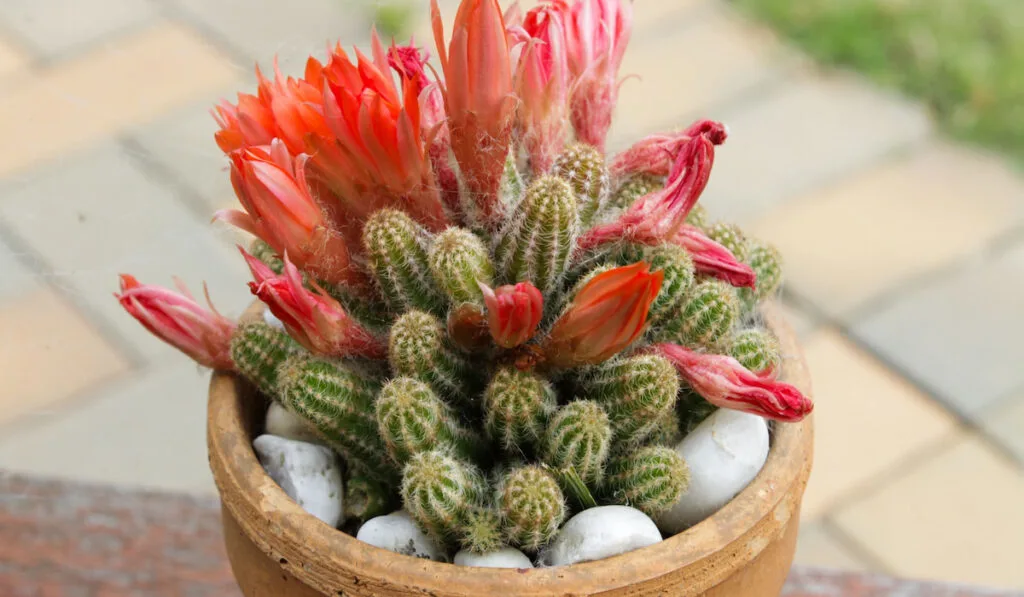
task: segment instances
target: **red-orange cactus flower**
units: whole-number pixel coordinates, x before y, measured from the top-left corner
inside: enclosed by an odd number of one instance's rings
[[[633,144],[630,148],[618,154],[609,165],[610,174],[615,177],[621,177],[633,174],[646,174],[656,176],[668,176],[680,153],[692,138],[700,134],[707,134],[714,145],[720,145],[725,141],[728,132],[725,127],[712,121],[704,120],[695,123],[683,131],[650,135]]]
[[[777,380],[774,371],[770,370],[757,374],[746,369],[735,359],[729,356],[699,353],[675,344],[659,344],[651,347],[652,351],[661,354],[674,364],[681,375],[695,391],[711,403],[717,406],[751,413],[775,420],[791,422],[801,420],[813,411],[813,403],[794,386]]]
[[[466,214],[482,226],[494,229],[501,225],[502,207],[498,195],[502,174],[510,143],[515,104],[513,92],[511,62],[504,21],[497,0],[463,0],[456,15],[450,43],[446,49],[440,11],[435,0],[431,0],[431,19],[440,61],[445,78],[444,96],[453,153],[458,163],[470,198]]]
[[[528,282],[521,282],[514,285],[506,285],[493,289],[480,282],[480,288],[483,293],[491,335],[497,345],[507,348],[512,348],[528,341],[534,336],[543,314],[543,296],[535,286]]]
[[[141,285],[132,275],[122,274],[120,278],[120,294],[114,294],[123,308],[153,334],[190,357],[201,365],[215,369],[234,370],[234,365],[230,355],[230,340],[236,326],[234,322],[220,314],[214,307],[204,283],[204,293],[209,310],[199,305],[182,282],[174,279],[180,294],[168,289],[153,285]]]
[[[286,329],[294,339],[313,353],[336,357],[358,356],[377,359],[386,357],[386,348],[383,342],[353,320],[345,311],[341,304],[314,283],[311,291],[303,285],[300,271],[284,255],[284,273],[278,276],[266,265],[239,247],[255,280],[248,284],[253,294],[257,296],[284,325]]]
[[[266,79],[257,68],[260,97],[269,98],[269,105],[277,127],[278,137],[284,141],[290,152],[297,155],[306,151],[306,139],[308,135],[324,136],[331,135],[324,116],[322,82],[316,69],[317,61],[311,57],[307,65],[307,76],[312,77],[308,80],[282,76],[275,58],[273,80]]]
[[[697,272],[723,280],[734,286],[754,288],[756,283],[756,274],[750,266],[737,260],[729,249],[710,238],[698,228],[685,223],[674,236],[667,240],[686,249],[692,257]]]
[[[650,306],[657,296],[663,281],[664,271],[650,272],[648,263],[640,262],[606,271],[596,276],[581,288],[570,305],[555,323],[544,345],[544,352],[547,362],[557,367],[568,367],[585,364],[595,364],[607,360],[633,343],[644,331]]]
[[[263,98],[239,92],[237,104],[232,104],[224,99],[211,112],[220,129],[214,136],[218,147],[226,153],[251,146],[270,144],[279,133],[270,105],[269,98]]]
[[[215,216],[264,240],[280,254],[288,253],[300,267],[327,282],[356,284],[361,278],[351,264],[349,251],[343,239],[331,229],[306,180],[306,156],[292,157],[282,141],[276,140],[269,146],[252,147],[232,152],[231,180],[237,196],[245,211],[221,210]]]

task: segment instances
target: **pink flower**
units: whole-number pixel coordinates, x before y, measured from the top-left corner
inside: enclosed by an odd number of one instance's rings
[[[642,139],[615,157],[609,167],[612,176],[620,177],[632,174],[646,174],[656,176],[668,176],[680,153],[692,138],[701,134],[707,134],[714,145],[723,144],[727,135],[725,127],[712,121],[703,120],[695,123],[684,131],[654,134]]]
[[[676,159],[665,187],[638,198],[616,221],[596,226],[583,234],[578,244],[579,250],[584,251],[597,246],[622,239],[649,244],[658,244],[673,237],[685,222],[686,217],[701,195],[708,182],[714,158],[714,140],[724,140],[724,135],[717,132],[725,128],[715,123],[717,127],[710,127],[706,133],[691,137]]]
[[[484,297],[491,335],[497,344],[505,348],[512,348],[530,340],[535,334],[543,313],[543,297],[538,289],[529,282],[521,282],[514,285],[506,285],[493,290],[484,283],[479,284]]]
[[[215,369],[234,370],[234,365],[230,355],[230,343],[235,323],[219,314],[213,306],[205,285],[204,292],[209,311],[199,305],[181,281],[176,279],[175,283],[181,294],[153,285],[141,285],[132,275],[122,274],[120,278],[121,294],[114,294],[123,308],[153,334],[187,355],[201,365]]]
[[[686,249],[692,257],[698,273],[711,276],[727,282],[733,286],[755,288],[756,282],[756,274],[750,266],[738,261],[728,248],[711,239],[699,229],[689,224],[684,224],[679,230],[669,241]]]
[[[661,288],[664,275],[662,271],[650,272],[648,263],[640,262],[632,265],[616,268],[597,275],[580,289],[570,305],[555,323],[543,349],[548,362],[557,367],[566,367],[603,362],[626,348],[642,334],[645,328],[649,309]]]
[[[566,29],[565,38],[570,69],[575,80],[571,96],[571,120],[579,139],[603,151],[618,93],[618,72],[631,34],[632,18],[631,6],[628,0],[576,0],[571,4],[565,0],[554,0],[554,4],[562,14]]]
[[[770,370],[757,374],[751,372],[730,356],[698,353],[674,344],[657,344],[650,349],[669,359],[693,389],[708,401],[717,406],[751,413],[775,420],[791,422],[801,420],[813,410],[813,403],[792,385],[776,380],[774,371]]]
[[[515,43],[520,54],[514,82],[515,91],[520,100],[518,125],[535,174],[547,173],[562,150],[568,133],[568,109],[569,69],[564,44],[564,32],[559,11],[551,4],[536,6],[528,12],[521,25],[509,26],[509,37]]]
[[[511,63],[504,22],[497,0],[463,0],[456,16],[450,42],[446,50],[444,43],[444,30],[436,0],[431,0],[431,19],[440,62],[446,79],[444,93],[453,153],[458,163],[472,204],[471,219],[489,228],[496,228],[501,224],[502,208],[498,195],[502,174],[510,143],[512,119],[514,115],[515,99],[513,95]]]
[[[239,247],[255,280],[249,283],[250,289],[284,325],[293,338],[313,353],[337,357],[359,356],[378,359],[386,357],[386,348],[382,342],[349,317],[341,305],[321,288],[313,283],[314,291],[304,288],[299,270],[284,256],[284,274],[278,276],[266,265]]]
[[[292,157],[282,141],[275,139],[270,146],[260,146],[237,150],[231,154],[231,179],[237,196],[245,211],[222,210],[214,216],[238,227],[264,240],[280,254],[288,253],[300,267],[321,279],[331,283],[345,282],[358,286],[362,279],[351,263],[348,248],[342,238],[330,228],[306,178],[307,156]]]

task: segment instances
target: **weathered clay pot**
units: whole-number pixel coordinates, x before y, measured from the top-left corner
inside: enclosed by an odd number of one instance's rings
[[[467,568],[403,556],[365,544],[305,513],[264,473],[249,443],[262,427],[266,405],[248,384],[230,374],[214,374],[209,392],[208,441],[210,463],[222,500],[223,524],[228,555],[238,583],[246,597],[393,596],[429,595],[435,597],[504,597],[602,595],[709,597],[776,597],[780,592],[792,562],[797,536],[800,504],[812,462],[812,419],[800,423],[775,425],[770,454],[762,472],[740,495],[707,520],[661,543],[608,559],[565,567],[526,570]],[[810,394],[809,379],[803,357],[791,331],[771,307],[766,314],[784,349],[786,380]]]

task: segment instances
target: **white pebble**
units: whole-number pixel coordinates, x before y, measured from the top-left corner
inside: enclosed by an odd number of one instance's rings
[[[373,518],[362,525],[357,534],[356,538],[377,547],[405,555],[438,561],[447,561],[447,556],[444,550],[418,528],[408,513],[402,509],[391,514]]]
[[[269,308],[265,308],[263,312],[263,318],[266,323],[271,326],[280,330],[284,330],[285,327],[282,321],[273,314]]]
[[[624,553],[660,542],[662,537],[653,521],[643,512],[627,506],[612,505],[591,508],[578,513],[566,522],[555,538],[538,556],[538,566],[560,566],[601,559]]]
[[[314,444],[325,445],[324,441],[305,420],[290,412],[276,401],[272,401],[266,413],[265,426],[265,433],[280,437]]]
[[[454,564],[460,566],[466,566],[490,568],[514,568],[518,569],[533,568],[531,560],[519,550],[511,547],[505,547],[498,550],[484,554],[476,554],[465,549],[457,552],[454,558]]]
[[[687,462],[690,472],[689,488],[677,504],[657,518],[658,526],[665,535],[672,535],[698,523],[717,511],[731,500],[755,478],[765,463],[769,448],[769,435],[766,421],[760,416],[729,409],[719,409],[698,426],[677,445],[676,450]]]
[[[326,447],[267,434],[263,434],[253,440],[253,446],[261,463],[268,474],[296,503],[310,514],[336,528],[343,520],[343,484],[340,469],[335,454]]]

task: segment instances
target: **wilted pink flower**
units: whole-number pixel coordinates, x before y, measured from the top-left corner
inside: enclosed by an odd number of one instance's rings
[[[543,313],[543,296],[535,286],[528,282],[521,282],[514,285],[505,285],[493,290],[485,284],[480,283],[480,288],[483,293],[491,335],[497,344],[505,348],[512,348],[530,340],[535,334]]]
[[[775,379],[775,372],[771,370],[757,374],[746,369],[735,359],[728,356],[698,353],[676,344],[659,344],[651,347],[652,351],[659,353],[672,362],[682,376],[697,393],[716,406],[747,412],[775,420],[791,422],[801,420],[813,410],[813,403],[795,387]]]
[[[656,176],[668,176],[680,153],[692,138],[701,134],[706,134],[714,145],[719,145],[725,142],[727,134],[725,127],[713,121],[703,120],[695,123],[685,130],[671,133],[659,133],[645,137],[615,157],[609,167],[612,176],[620,177],[632,174],[646,174]]]
[[[576,0],[570,4],[567,0],[554,0],[554,4],[562,14],[565,27],[566,46],[570,69],[575,80],[571,95],[571,119],[578,138],[582,141],[603,150],[617,100],[619,83],[618,72],[631,34],[632,14],[629,0]]]
[[[566,367],[603,362],[626,348],[642,334],[646,325],[649,309],[659,292],[665,275],[663,271],[650,272],[648,263],[640,262],[632,265],[616,268],[597,275],[580,289],[567,309],[555,323],[544,345],[544,352],[548,362],[557,367]]]
[[[686,249],[692,257],[697,272],[723,280],[736,287],[744,287],[755,288],[756,282],[756,274],[750,266],[737,260],[728,248],[713,240],[695,226],[684,224],[675,235],[667,240]]]
[[[300,271],[284,255],[284,273],[278,276],[266,265],[239,247],[255,280],[249,283],[250,289],[284,325],[286,329],[293,338],[313,353],[337,357],[361,356],[371,358],[385,358],[386,350],[383,342],[353,320],[345,311],[339,302],[314,283],[311,291],[303,285]]]
[[[153,334],[187,355],[201,365],[215,369],[234,370],[234,365],[230,355],[230,340],[236,326],[234,322],[219,314],[212,304],[204,283],[204,293],[209,310],[200,306],[180,280],[175,280],[179,293],[155,285],[141,285],[132,275],[122,274],[120,278],[121,294],[114,294],[123,308]]]
[[[520,100],[518,126],[535,175],[547,172],[563,149],[568,130],[568,111],[569,69],[564,44],[564,32],[559,11],[551,4],[542,4],[528,11],[522,24],[509,25],[509,37],[515,45],[519,55],[514,84],[516,93]]]
[[[459,165],[474,211],[468,214],[477,223],[493,229],[500,225],[503,212],[498,193],[510,142],[515,103],[512,85],[511,63],[504,22],[497,0],[463,0],[457,13],[449,46],[445,49],[443,25],[436,0],[431,0],[431,19],[440,62],[445,76],[444,96],[453,153]]]

